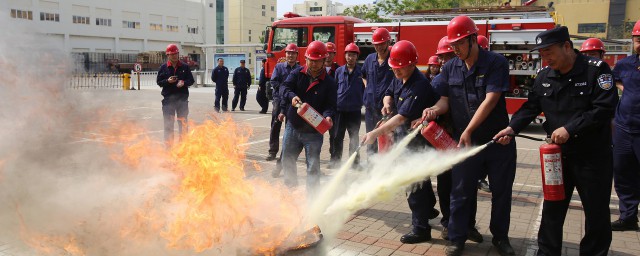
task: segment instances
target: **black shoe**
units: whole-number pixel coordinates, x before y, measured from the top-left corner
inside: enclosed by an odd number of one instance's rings
[[[220,108],[214,107],[214,111],[216,112],[220,112]]]
[[[266,114],[268,112],[265,110],[261,111],[258,113],[262,114]]]
[[[475,227],[470,227],[472,228],[469,228],[467,236],[468,240],[478,243],[482,243],[484,241],[483,238],[483,237]]]
[[[276,154],[274,154],[270,153],[266,158],[265,160],[267,161],[271,161],[276,159]]]
[[[431,240],[431,236],[429,232],[420,233],[416,233],[412,231],[412,232],[406,234],[401,237],[400,240],[403,243],[408,244],[412,244],[424,242]]]
[[[228,112],[228,108],[224,107],[222,109],[223,112]]]
[[[492,241],[493,244],[496,248],[498,252],[501,256],[515,256],[515,252],[513,248],[510,244],[508,239],[498,240],[500,239],[493,238]]]
[[[486,179],[483,179],[478,181],[478,189],[488,193],[491,193],[490,187],[488,181],[487,183]]]
[[[233,107],[231,111],[235,111],[235,107],[234,109]]]
[[[448,228],[446,227],[445,226],[441,232],[441,237],[443,240],[447,240],[447,241],[449,240],[448,235]]]
[[[639,228],[637,221],[629,220],[626,221],[621,219],[619,219],[611,223],[611,227],[612,231],[637,231]]]
[[[245,111],[245,109],[244,108],[240,108],[240,111]]]
[[[437,218],[440,213],[436,208],[432,208],[431,212],[429,213],[429,217],[427,218],[431,219],[429,220]]]
[[[450,243],[445,249],[445,255],[450,256],[461,256],[464,249],[464,243],[462,243],[450,242]]]

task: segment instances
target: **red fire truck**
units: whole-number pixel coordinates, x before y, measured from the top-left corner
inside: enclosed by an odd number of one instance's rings
[[[555,26],[554,20],[544,8],[520,7],[487,7],[487,8],[436,10],[431,10],[392,17],[393,22],[377,23],[367,23],[357,18],[341,16],[303,17],[290,13],[285,14],[285,18],[275,22],[268,29],[268,42],[265,47],[267,54],[267,61],[265,65],[266,76],[270,77],[276,63],[284,61],[284,47],[290,43],[296,43],[299,48],[298,60],[303,64],[307,44],[315,40],[326,42],[334,42],[337,46],[336,63],[344,64],[344,47],[354,41],[360,48],[360,62],[370,53],[375,52],[371,39],[374,30],[381,27],[387,28],[391,33],[392,41],[409,40],[417,46],[419,57],[418,68],[426,72],[428,58],[435,54],[438,41],[445,35],[449,20],[456,16],[463,14],[474,19],[481,35],[485,35],[490,40],[490,50],[503,54],[510,61],[511,89],[506,95],[508,113],[513,114],[523,104],[533,83],[537,68],[543,67],[537,52],[529,52],[535,45],[536,34]]]

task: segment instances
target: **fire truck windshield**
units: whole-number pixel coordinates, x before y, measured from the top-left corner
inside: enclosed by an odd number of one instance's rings
[[[271,47],[271,51],[280,51],[284,49],[289,43],[295,43],[299,47],[306,47],[308,43],[308,29],[305,27],[286,27],[282,28],[277,26],[273,31],[273,38]]]

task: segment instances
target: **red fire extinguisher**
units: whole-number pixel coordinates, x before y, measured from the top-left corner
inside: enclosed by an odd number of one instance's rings
[[[446,150],[453,149],[457,147],[457,142],[439,125],[434,121],[430,121],[427,126],[422,129],[421,132],[422,136],[426,138],[429,143],[434,146],[438,150]]]
[[[297,109],[297,114],[301,117],[321,134],[323,134],[332,127],[332,124],[323,116],[307,103],[303,103],[301,104],[296,104],[295,107],[299,109]]]
[[[384,133],[386,134],[382,134],[377,137],[378,147],[378,153],[383,153],[388,152],[393,145],[393,138],[391,133]],[[379,127],[385,122],[389,119],[388,115],[384,115],[381,120],[377,123],[375,128]]]
[[[544,199],[550,201],[560,201],[565,199],[565,194],[563,182],[562,159],[561,148],[559,145],[551,143],[545,143],[539,147],[540,155],[541,167]]]

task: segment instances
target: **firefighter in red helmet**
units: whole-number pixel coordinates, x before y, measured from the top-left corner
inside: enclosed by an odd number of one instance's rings
[[[416,66],[418,59],[416,47],[409,41],[403,40],[398,42],[391,48],[389,62],[396,79],[392,80],[391,84],[385,94],[382,115],[392,116],[389,120],[376,129],[369,132],[363,137],[363,143],[372,144],[380,134],[394,132],[394,136],[398,139],[407,135],[411,127],[411,122],[420,118],[422,110],[435,104],[439,97],[430,85],[428,80]],[[432,216],[435,197],[431,185],[431,181],[427,179],[410,194],[407,200],[412,212],[412,231],[400,238],[401,242],[410,244],[423,242],[431,240],[431,228],[428,222]],[[417,136],[409,143],[408,148],[418,151],[430,145],[423,136]]]
[[[285,112],[287,122],[284,133],[282,163],[286,185],[292,187],[298,185],[296,166],[296,160],[303,149],[305,150],[307,169],[307,190],[308,198],[315,198],[320,181],[320,156],[323,140],[323,134],[319,133],[313,126],[297,114],[297,107],[304,102],[309,105],[324,117],[331,126],[336,110],[337,90],[334,78],[328,75],[324,66],[324,62],[328,54],[326,45],[319,41],[313,41],[307,47],[305,55],[306,64],[292,71],[281,86],[285,86],[281,89],[283,100],[292,103]]]
[[[177,45],[173,44],[169,44],[166,48],[166,52],[168,59],[167,63],[162,64],[158,72],[157,79],[157,83],[162,89],[161,93],[164,98],[162,101],[162,108],[164,120],[164,131],[165,142],[168,148],[174,143],[174,125],[177,115],[180,138],[188,129],[188,102],[189,92],[188,87],[194,83],[194,79],[190,70],[187,64],[179,60],[179,50]]]
[[[596,38],[590,38],[586,40],[585,40],[582,45],[580,51],[582,54],[602,60],[606,52],[605,49],[604,44],[600,39]]]
[[[563,26],[542,32],[536,38],[536,47],[532,50],[538,50],[542,60],[550,65],[539,71],[527,101],[513,116],[508,126],[494,136],[501,143],[507,143],[511,140],[509,134],[517,134],[532,122],[543,111],[547,120],[543,125],[552,142],[561,146],[563,180],[565,200],[544,200],[541,222],[538,234],[538,255],[561,255],[563,248],[563,226],[569,205],[575,187],[580,195],[585,216],[585,232],[580,244],[580,255],[608,255],[612,237],[609,208],[613,165],[611,143],[611,122],[618,100],[618,96],[608,64],[583,55],[574,49],[567,28]]]
[[[635,53],[617,62],[613,70],[613,74],[617,87],[624,91],[616,110],[615,115],[613,138],[614,186],[619,199],[619,208],[620,214],[619,219],[611,223],[612,231],[638,230],[638,206],[640,202],[640,174],[640,139],[640,112],[636,106],[640,100],[640,94],[637,89],[640,88],[640,20],[635,23],[632,33],[633,49]]]
[[[509,118],[507,113],[504,92],[509,91],[509,71],[506,59],[501,55],[482,49],[478,44],[477,37],[478,29],[473,20],[466,16],[462,15],[452,19],[447,27],[447,40],[457,56],[444,64],[441,73],[432,81],[432,85],[441,97],[436,105],[423,111],[423,117],[427,120],[433,120],[436,116],[448,113],[452,116],[453,138],[459,141],[459,147],[484,144],[492,140],[493,135],[508,124]],[[513,141],[507,146],[491,145],[476,155],[469,158],[453,167],[452,174],[451,210],[448,226],[448,235],[450,243],[445,249],[446,255],[461,255],[468,236],[470,216],[472,212],[473,201],[477,200],[477,182],[486,172],[491,180],[492,202],[490,229],[493,235],[492,242],[501,255],[516,255],[508,239],[511,204],[511,194],[516,168],[516,148]]]

